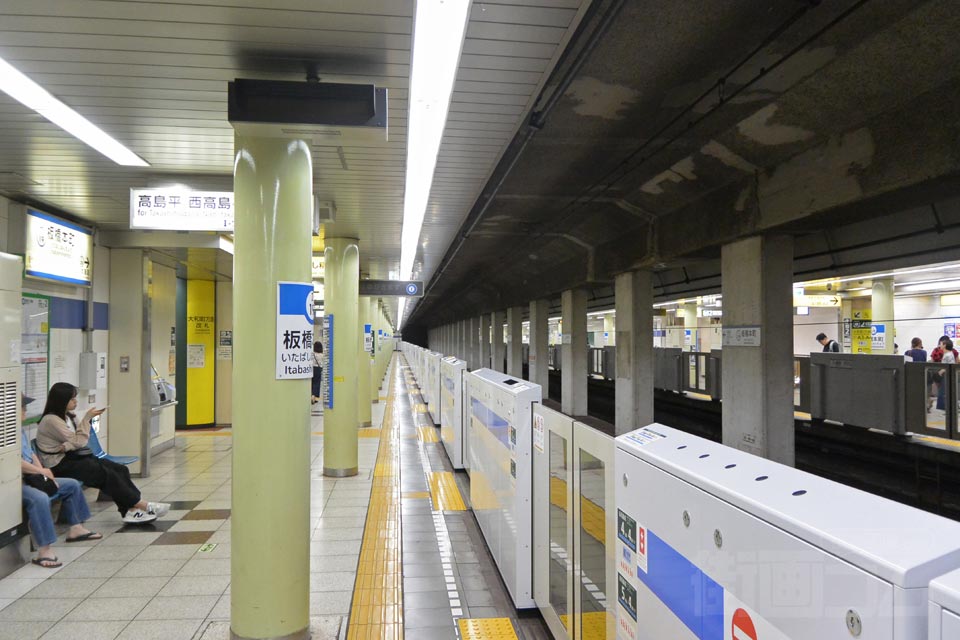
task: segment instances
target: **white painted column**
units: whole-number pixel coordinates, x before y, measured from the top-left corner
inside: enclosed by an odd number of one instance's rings
[[[727,335],[738,329],[743,333],[753,330],[759,341],[759,346],[733,346],[729,337],[724,339],[722,377],[723,392],[722,417],[724,444],[792,466],[794,462],[793,371],[793,317],[792,313],[793,239],[785,236],[750,237],[722,247],[722,283],[724,330]],[[739,343],[750,343],[750,338],[740,338]]]
[[[507,311],[507,324],[508,330],[507,353],[507,374],[522,379],[522,307],[510,307]]]
[[[683,350],[688,351],[699,351],[698,338],[698,331],[697,306],[696,301],[683,304],[682,313],[684,321],[684,331],[690,330],[690,337],[688,342],[684,333],[683,342]]]
[[[894,278],[884,278],[872,281],[872,290],[871,313],[872,323],[876,330],[871,353],[878,354],[893,354],[895,338],[894,309]],[[901,353],[909,348],[909,346],[902,346]],[[905,345],[909,345],[910,336],[907,336]],[[882,335],[882,346],[877,338]]]
[[[616,435],[620,435],[654,422],[654,363],[653,340],[653,296],[652,273],[643,271],[635,271],[618,275],[615,280],[616,332],[616,373],[615,386],[616,396],[615,421]]]
[[[505,357],[505,348],[503,331],[504,319],[504,312],[500,311],[496,311],[491,314],[492,335],[491,358],[492,356],[491,369],[505,373],[504,361]]]
[[[475,369],[479,368],[478,364],[480,360],[479,323],[480,325],[479,317],[474,316],[468,320],[469,334],[468,340],[469,342],[469,356],[467,360],[469,369]]]
[[[543,399],[548,398],[549,376],[549,340],[548,321],[549,305],[547,300],[540,299],[530,302],[530,332],[528,372],[530,381],[541,386]]]
[[[587,383],[588,377],[586,315],[586,291],[582,289],[564,290],[561,299],[562,314],[561,379],[561,398],[562,412],[571,416],[587,415]]]
[[[479,317],[479,361],[476,368],[489,368],[491,359],[490,357],[491,353],[490,332],[490,314],[484,314]]]

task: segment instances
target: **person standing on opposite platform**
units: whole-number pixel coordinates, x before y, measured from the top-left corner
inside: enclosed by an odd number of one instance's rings
[[[834,340],[828,338],[825,334],[821,332],[816,336],[816,340],[823,346],[823,352],[829,352],[840,353],[840,347],[838,343]]]
[[[911,350],[906,351],[904,355],[910,357],[913,362],[926,362],[928,355],[926,351],[923,347],[922,340],[915,336],[911,341]]]

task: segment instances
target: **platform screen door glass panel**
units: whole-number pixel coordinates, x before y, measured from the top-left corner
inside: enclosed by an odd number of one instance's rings
[[[605,463],[581,448],[579,452],[579,476],[580,524],[579,528],[581,577],[579,578],[580,590],[582,639],[587,640],[606,640],[606,596],[604,592],[607,582],[606,570],[605,527],[606,520],[605,509]]]
[[[934,366],[925,368],[925,387],[927,391],[925,419],[925,427],[930,430],[939,431],[946,431],[947,427],[946,409],[948,405],[948,384],[947,367],[940,367]]]
[[[567,526],[567,514],[570,507],[567,496],[567,487],[570,479],[566,461],[567,440],[553,432],[549,432],[550,496],[549,518],[550,536],[549,601],[569,635],[568,571],[567,566],[572,560],[573,550]]]

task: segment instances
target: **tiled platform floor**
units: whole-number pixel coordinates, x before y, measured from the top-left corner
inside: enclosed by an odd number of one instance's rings
[[[172,502],[172,512],[151,526],[124,528],[112,503],[95,503],[95,491],[87,492],[93,516],[88,527],[105,535],[102,541],[66,545],[61,541],[54,547],[64,566],[56,571],[28,565],[0,581],[0,640],[68,639],[223,640],[229,629],[231,437],[229,431],[178,434],[175,447],[153,458],[151,478],[136,480],[147,499]],[[395,359],[387,378],[395,377],[388,416],[395,421],[397,460],[395,467],[402,535],[402,634],[422,640],[458,638],[457,618],[508,618],[520,638],[531,640],[550,637],[538,617],[518,619],[469,510],[434,511],[428,473],[451,470],[441,444],[421,430],[430,423],[416,405],[422,401],[404,363]],[[323,418],[313,416],[311,524],[312,528],[310,612],[314,639],[347,637],[348,629],[372,622],[350,614],[378,450],[383,439],[373,432],[359,439],[359,476],[337,480],[322,477]],[[434,476],[433,488],[449,494],[454,488],[448,478]],[[374,429],[381,427],[387,402],[374,405]],[[440,508],[459,508],[453,495],[440,499]]]

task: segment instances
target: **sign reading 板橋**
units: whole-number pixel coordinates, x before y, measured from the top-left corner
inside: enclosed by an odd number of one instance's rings
[[[313,369],[313,329],[314,325],[313,294],[313,283],[287,282],[277,282],[276,359],[276,379],[303,379],[312,377]]]
[[[138,189],[130,189],[130,229],[140,229],[181,231],[205,231],[234,232],[234,192],[216,191],[193,191],[186,187],[177,187]]]

